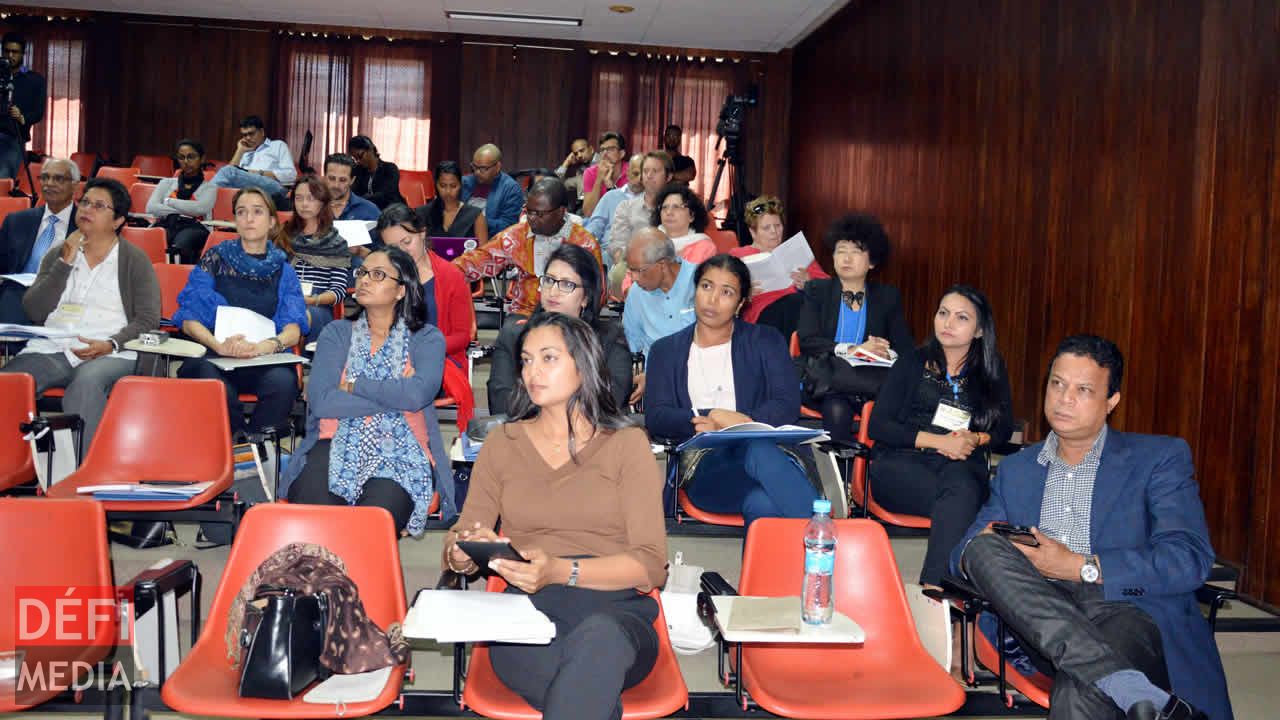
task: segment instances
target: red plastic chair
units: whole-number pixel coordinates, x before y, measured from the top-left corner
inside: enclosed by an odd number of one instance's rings
[[[29,196],[33,194],[33,189],[32,185],[28,180],[27,172],[20,168],[17,177],[18,188],[25,194]],[[34,191],[38,196],[39,193],[39,176],[42,170],[43,162],[33,162],[28,164],[31,181],[36,184]]]
[[[714,227],[714,224],[709,224],[704,233],[712,239],[716,246],[719,253],[727,253],[739,247],[738,237],[735,231],[729,230],[724,230]]]
[[[178,310],[178,296],[186,284],[193,265],[155,263],[153,266],[156,272],[160,288],[161,300],[161,318],[167,320],[172,319]],[[179,329],[164,325],[163,329],[176,332]]]
[[[432,171],[425,171],[407,170],[401,169],[400,174],[401,182],[408,180],[420,183],[423,191],[425,200],[430,200],[435,197],[434,176]]]
[[[201,256],[208,252],[211,248],[224,241],[233,240],[238,237],[237,233],[230,231],[225,231],[215,230],[210,232],[209,236],[207,237],[205,245],[201,252]]]
[[[793,332],[790,338],[790,354],[792,358],[799,358],[801,353],[798,338],[798,333]],[[822,419],[822,414],[818,411],[808,407],[802,404],[800,410],[801,417],[817,419]]]
[[[69,160],[76,165],[80,173],[82,179],[87,179],[93,177],[95,167],[97,163],[97,154],[86,152],[76,152],[71,154]],[[33,177],[37,175],[33,172]]]
[[[889,512],[876,502],[873,495],[868,488],[867,472],[868,460],[867,456],[857,456],[853,461],[853,472],[850,480],[851,494],[850,500],[860,505],[866,497],[864,509],[885,522],[895,525],[912,528],[931,528],[931,521],[928,517]],[[874,407],[874,401],[869,401],[863,405],[857,440],[869,448],[874,447],[874,442],[869,435],[869,429],[871,413]]]
[[[165,229],[156,227],[148,227],[144,228],[127,226],[121,229],[121,237],[125,240],[142,249],[153,264],[164,264],[167,260],[166,250],[167,246],[167,239]]]
[[[162,701],[180,714],[245,718],[311,718],[333,715],[334,707],[303,702],[301,697],[291,701],[243,698],[238,695],[239,670],[227,661],[225,633],[232,604],[249,576],[272,553],[290,543],[311,543],[323,545],[343,560],[348,575],[356,584],[367,615],[383,629],[402,621],[408,612],[397,537],[391,515],[383,508],[303,505],[277,503],[256,505],[245,514],[212,602],[211,611],[194,647],[162,687]],[[401,692],[404,667],[393,670],[385,689],[371,702],[346,704],[343,717],[367,716],[391,705]]]
[[[25,210],[32,208],[29,198],[17,197],[0,197],[0,221],[1,223],[8,214]]]
[[[899,718],[945,716],[963,706],[966,697],[961,687],[923,648],[917,633],[889,540],[883,528],[872,520],[834,520],[837,535],[834,593],[834,608],[860,624],[866,640],[860,645],[743,644],[740,673],[745,688],[755,702],[770,712],[785,717],[822,718]],[[807,519],[763,518],[753,523],[747,535],[739,590],[743,596],[795,596],[801,587],[803,572],[803,537]]]
[[[234,221],[234,212],[233,201],[238,191],[236,188],[218,187],[217,194],[214,206],[212,210],[212,219],[223,221]]]
[[[155,378],[128,376],[118,381],[113,387],[98,429],[79,468],[49,489],[49,497],[76,497],[78,487],[105,483],[137,483],[143,480],[167,480],[194,482],[213,481],[209,488],[187,501],[102,501],[107,512],[168,512],[192,509],[212,501],[231,488],[233,477],[230,430],[223,384],[218,380]],[[181,452],[165,452],[179,447]]]
[[[1053,680],[1044,674],[1038,673],[1032,676],[1024,676],[1010,664],[1006,669],[1005,677],[1008,684],[1036,704],[1048,709]],[[977,629],[976,623],[972,633],[974,640],[974,652],[979,662],[993,672],[997,672],[1000,661],[999,654],[984,633]],[[1006,705],[1012,706],[1012,697],[1005,697]]]
[[[30,446],[18,429],[20,423],[27,422],[36,411],[35,398],[35,384],[32,376],[25,373],[0,373],[0,492],[35,480],[35,470]]]
[[[103,166],[99,168],[95,177],[99,179],[114,179],[120,182],[125,188],[129,188],[134,184],[138,182],[138,169],[131,167],[124,167]]]
[[[109,587],[114,586],[104,509],[95,501],[76,498],[59,500],[44,498],[0,498],[0,545],[10,553],[33,553],[23,560],[0,563],[0,583],[5,589],[0,595],[0,635],[0,653],[12,653],[21,645],[26,652],[25,662],[43,664],[47,670],[54,661],[65,662],[73,671],[81,667],[73,663],[93,665],[105,659],[113,649],[119,632],[116,613],[99,611],[100,618],[94,629],[94,639],[85,641],[85,646],[33,647],[30,642],[19,643],[16,633],[18,612],[16,587],[39,586],[69,588]],[[54,672],[45,675],[49,683],[37,689],[25,687],[19,692],[14,678],[0,679],[0,713],[18,712],[45,702],[71,688],[71,673]]]
[[[426,203],[426,195],[422,183],[413,180],[407,179],[402,176],[399,181],[399,191],[408,206],[412,208],[420,207]]]
[[[14,188],[14,180],[11,178],[0,178],[0,196],[6,196],[10,195]]]
[[[637,685],[622,693],[623,720],[638,720],[664,717],[688,707],[688,691],[671,645],[657,589],[648,594],[659,602],[659,614],[653,625],[658,635],[659,655],[649,675]],[[470,709],[481,716],[503,720],[536,720],[543,716],[497,678],[490,662],[487,643],[477,643],[472,650],[462,697],[462,709]],[[491,576],[485,589],[489,592],[502,592],[507,586],[501,577]]]
[[[140,175],[164,178],[173,175],[175,171],[175,166],[173,161],[170,157],[162,155],[140,155],[134,156],[131,166],[137,169]]]
[[[154,184],[141,182],[137,182],[129,187],[131,203],[130,211],[139,214],[146,213],[147,205],[157,186]]]

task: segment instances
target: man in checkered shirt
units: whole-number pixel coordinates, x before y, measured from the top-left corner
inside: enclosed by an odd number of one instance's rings
[[[1194,593],[1206,579],[1214,559],[1188,445],[1178,438],[1121,432],[1107,427],[1107,417],[1119,402],[1124,359],[1113,342],[1094,336],[1070,336],[1060,344],[1050,365],[1044,401],[1045,414],[1052,431],[1046,439],[1001,462],[989,498],[952,557],[952,571],[966,575],[1004,621],[1038,670],[1053,678],[1049,718],[1232,719],[1232,713],[1218,649]],[[1031,527],[1032,544],[1011,542],[1019,537],[992,532],[993,521]]]

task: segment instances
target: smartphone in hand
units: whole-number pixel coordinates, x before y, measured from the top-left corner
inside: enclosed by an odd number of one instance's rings
[[[474,561],[479,567],[487,567],[492,560],[497,559],[508,560],[518,562],[528,562],[512,546],[508,541],[472,541],[460,540],[455,544]]]
[[[1004,522],[995,522],[990,525],[992,531],[1005,537],[1013,542],[1032,547],[1038,547],[1040,543],[1035,537],[1029,528],[1024,526],[1014,525]]]

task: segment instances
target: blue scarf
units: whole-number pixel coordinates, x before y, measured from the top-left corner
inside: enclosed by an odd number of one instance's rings
[[[422,533],[433,492],[432,471],[429,459],[411,430],[403,412],[389,411],[370,416],[340,418],[337,430],[331,442],[329,484],[331,492],[354,504],[362,493],[365,482],[374,477],[388,478],[400,485],[414,501],[414,510],[406,529],[415,536]],[[367,318],[362,316],[353,324],[351,341],[347,359],[347,377],[359,380],[393,380],[403,376],[409,352],[409,332],[402,319],[397,321],[379,351],[373,355]]]
[[[237,238],[235,242],[222,243],[218,246],[220,258],[231,270],[232,275],[244,276],[261,279],[267,279],[274,278],[287,260],[286,253],[273,243],[268,242],[266,257],[261,259],[250,255],[245,252],[241,239]]]

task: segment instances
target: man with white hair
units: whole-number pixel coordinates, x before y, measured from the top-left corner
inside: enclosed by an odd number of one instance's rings
[[[503,171],[501,150],[495,144],[484,144],[475,151],[471,165],[472,173],[463,178],[460,198],[463,203],[483,209],[490,234],[496,234],[518,222],[525,200],[524,193],[519,183]]]
[[[0,226],[0,274],[35,274],[45,254],[52,248],[61,244],[75,223],[76,207],[72,201],[80,176],[78,167],[67,159],[55,158],[45,161],[39,176],[40,194],[46,205],[8,214]],[[28,324],[28,320],[20,302],[27,287],[13,280],[4,280],[0,285],[0,323]]]

